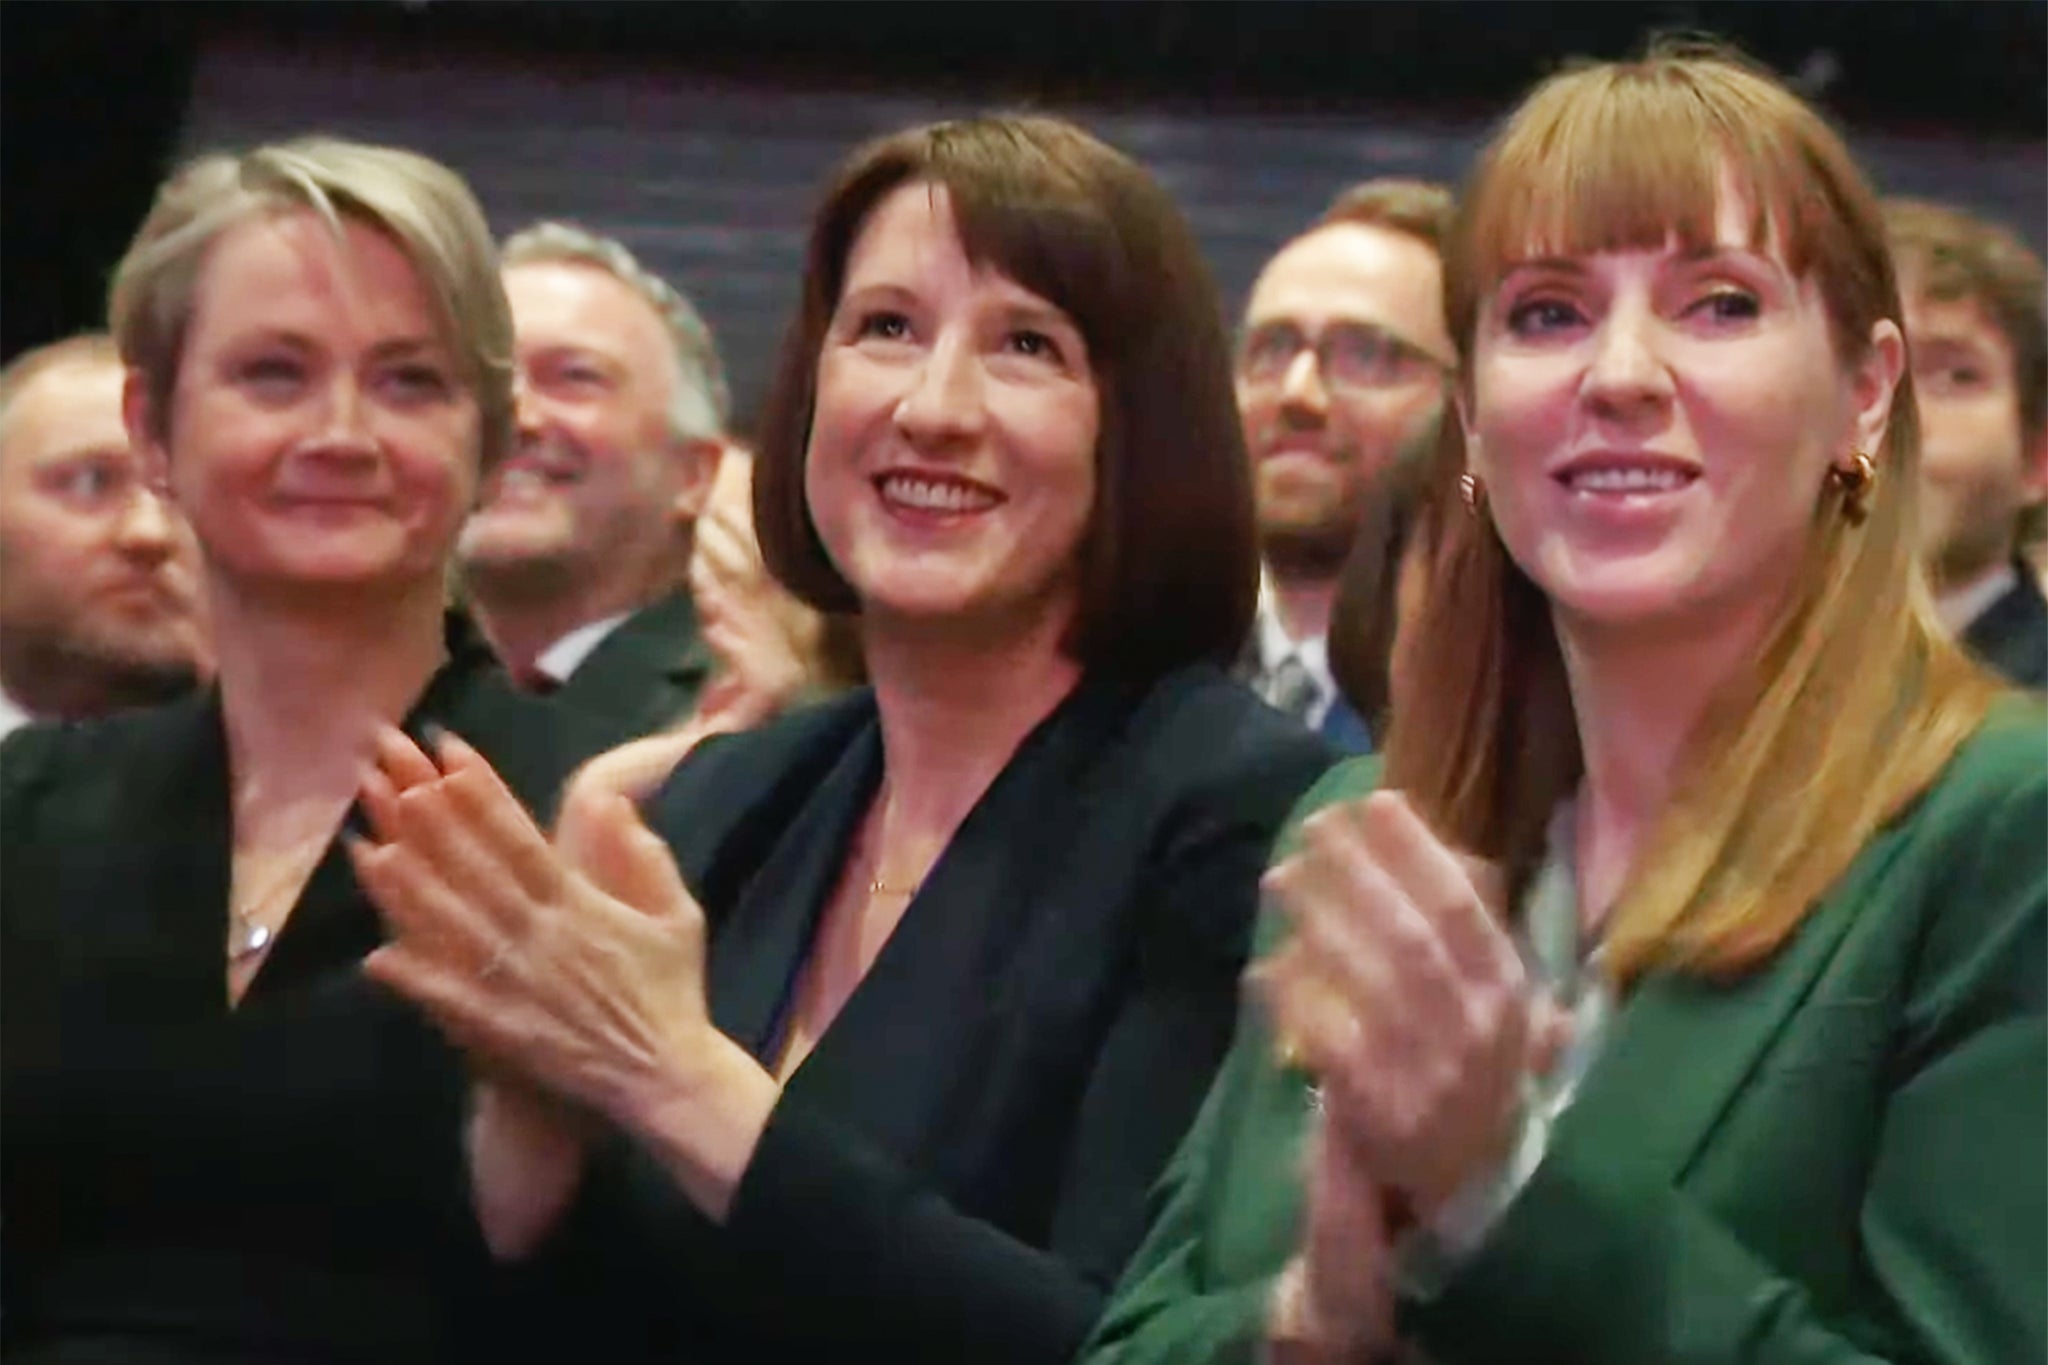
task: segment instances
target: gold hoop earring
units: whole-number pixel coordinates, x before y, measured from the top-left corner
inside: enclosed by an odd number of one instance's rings
[[[1478,476],[1468,471],[1458,476],[1457,485],[1459,494],[1468,514],[1477,517],[1481,512],[1485,504],[1486,492],[1484,484]]]
[[[1871,455],[1860,449],[1852,451],[1846,464],[1831,465],[1827,481],[1839,493],[1845,517],[1853,525],[1861,524],[1867,516],[1877,477],[1877,470]]]

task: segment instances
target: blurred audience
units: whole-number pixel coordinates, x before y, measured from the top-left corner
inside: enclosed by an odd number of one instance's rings
[[[152,488],[140,458],[130,445],[122,414],[123,365],[110,337],[90,333],[21,354],[0,373],[0,735],[31,719],[85,719],[167,699],[189,689],[210,665],[198,589],[197,548],[183,517]]]
[[[463,734],[497,763],[521,798],[540,807],[588,746],[562,710],[519,695],[481,651],[449,651],[443,613],[454,544],[480,482],[512,447],[511,323],[485,218],[459,176],[432,161],[397,150],[315,138],[193,161],[167,180],[114,275],[110,315],[129,379],[128,437],[186,514],[201,544],[219,684],[169,704],[84,725],[23,727],[0,745],[0,1100],[7,1127],[0,1149],[0,1341],[10,1362],[425,1362],[503,1357],[491,1341],[518,1333],[468,1209],[459,1135],[466,1089],[459,1060],[417,1013],[361,974],[382,934],[343,849],[361,830],[353,802],[380,725]]]
[[[695,522],[706,504],[725,443],[730,397],[709,328],[686,298],[640,264],[622,244],[566,224],[542,223],[511,236],[500,257],[516,330],[517,447],[490,479],[461,539],[460,564],[469,607],[487,640],[519,684],[608,721],[618,741],[660,730],[689,716],[712,667],[686,580]]]
[[[367,968],[434,1014],[483,1067],[472,1147],[487,1237],[584,1283],[569,1337],[578,1359],[1065,1362],[1141,1232],[1147,1192],[1199,1103],[1229,1036],[1265,851],[1285,812],[1332,757],[1325,743],[1259,702],[1224,672],[1248,631],[1257,589],[1253,494],[1230,389],[1228,338],[1199,249],[1173,201],[1137,164],[1064,121],[1025,117],[912,128],[861,149],[837,176],[814,220],[797,321],[785,341],[755,470],[755,513],[768,566],[815,609],[858,612],[871,686],[764,728],[704,741],[645,806],[656,837],[621,799],[567,805],[553,847],[491,791],[489,767],[460,748],[429,757],[393,738],[374,806],[382,845],[360,861],[401,938]]]
[[[2048,275],[2041,260],[2008,230],[1945,205],[1896,199],[1885,206],[1889,235],[1900,274],[1906,329],[1920,411],[1923,542],[1926,563],[1943,623],[1977,656],[2021,686],[2048,688],[2048,602],[2025,550],[2040,537],[2048,486]]]
[[[564,800],[592,800],[619,793],[637,800],[654,790],[686,754],[707,736],[760,726],[794,704],[819,700],[864,680],[856,619],[846,615],[819,613],[790,594],[767,570],[752,522],[753,455],[735,443],[724,454],[707,504],[697,523],[688,576],[705,646],[716,663],[689,716],[669,728],[619,746],[587,762],[572,779]]]
[[[1399,460],[1420,458],[1434,438],[1453,355],[1443,319],[1440,243],[1453,201],[1445,188],[1419,181],[1371,181],[1343,193],[1310,230],[1283,248],[1258,276],[1247,305],[1237,355],[1236,392],[1255,480],[1263,573],[1257,618],[1243,667],[1262,697],[1349,751],[1364,751],[1373,742],[1364,721],[1340,695],[1330,667],[1327,640],[1341,570],[1377,476]]]
[[[1427,574],[1427,609],[1402,636],[1385,757],[1348,762],[1312,792],[1264,884],[1275,908],[1235,1049],[1164,1187],[1150,1233],[1084,1359],[1090,1365],[1234,1361],[1774,1365],[1819,1361],[2030,1362],[2048,1346],[2048,1020],[2048,769],[2039,699],[2002,694],[1916,607],[1915,420],[1898,293],[1878,202],[1839,138],[1798,96],[1738,58],[1674,45],[1635,62],[1575,65],[1538,86],[1482,153],[1446,254],[1447,308],[1461,356],[1458,423],[1438,453],[1460,485]]]

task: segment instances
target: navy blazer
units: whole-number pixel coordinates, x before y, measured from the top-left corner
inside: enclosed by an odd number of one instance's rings
[[[382,935],[338,840],[329,846],[240,1004],[229,1008],[225,980],[231,837],[228,759],[217,690],[96,723],[19,729],[0,748],[0,1119],[0,1342],[9,1361],[412,1362],[472,1359],[505,1320],[498,1277],[474,1227],[459,1139],[466,1080],[459,1059],[417,1013],[366,980],[355,967]],[[429,721],[469,738],[536,809],[595,742],[549,705],[517,695],[486,657],[460,650],[405,721],[416,738]]]
[[[547,1256],[551,1273],[581,1277],[568,1341],[588,1353],[597,1322],[620,1332],[604,1359],[814,1360],[851,1350],[872,1359],[1058,1362],[1076,1348],[1143,1229],[1145,1195],[1193,1115],[1229,1040],[1261,871],[1284,814],[1334,758],[1324,743],[1211,667],[1182,669],[1144,688],[1090,678],[1032,732],[959,828],[865,978],[787,1084],[721,1228],[698,1216],[652,1161],[624,1142],[590,1171],[578,1210]],[[711,924],[708,994],[715,1023],[767,1063],[787,995],[883,770],[874,696],[864,688],[753,733],[705,743],[650,803],[650,820],[670,843]]]

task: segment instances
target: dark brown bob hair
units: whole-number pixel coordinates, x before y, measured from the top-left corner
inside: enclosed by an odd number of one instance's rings
[[[1227,664],[1242,646],[1256,605],[1257,568],[1252,486],[1233,396],[1229,342],[1216,290],[1190,229],[1168,194],[1135,162],[1070,123],[1046,117],[988,117],[912,128],[857,150],[834,178],[813,221],[798,312],[783,344],[761,423],[754,495],[757,531],[768,568],[797,596],[824,612],[858,611],[860,603],[821,543],[806,503],[804,477],[821,347],[841,294],[848,253],[872,209],[899,186],[921,183],[946,190],[968,260],[1000,273],[1064,311],[1083,334],[1100,397],[1096,501],[1079,550],[1079,608],[1065,647],[1083,666],[1148,676],[1203,658]]]

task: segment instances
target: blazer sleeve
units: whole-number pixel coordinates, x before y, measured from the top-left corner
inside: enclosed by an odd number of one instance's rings
[[[1162,829],[1141,887],[1133,974],[1085,1077],[1045,1247],[1034,1246],[955,1206],[916,1172],[801,1096],[784,1095],[760,1139],[723,1228],[711,1231],[647,1155],[628,1150],[604,1200],[639,1224],[634,1236],[672,1249],[660,1262],[689,1281],[688,1297],[700,1305],[715,1282],[713,1316],[737,1322],[742,1336],[806,1342],[880,1358],[1028,1362],[1043,1365],[1071,1358],[1143,1231],[1145,1197],[1197,1109],[1228,1043],[1261,870],[1284,811],[1330,760],[1322,744],[1306,737],[1211,767],[1202,785],[1189,784]]]
[[[1193,1125],[1152,1195],[1149,1228],[1079,1357],[1083,1365],[1249,1365],[1259,1358],[1273,1282],[1292,1247],[1298,1202],[1293,1161],[1307,1113],[1298,1084],[1273,1067],[1271,1039],[1260,1009],[1248,999],[1241,1003],[1233,1045]],[[1291,851],[1307,815],[1333,802],[1358,797],[1378,785],[1379,762],[1369,757],[1350,761],[1329,772],[1300,802],[1276,844],[1275,860]],[[1267,1243],[1262,1254],[1240,1250],[1235,1270],[1218,1272],[1219,1249],[1211,1243],[1228,1203],[1253,1200],[1239,1221],[1260,1221]],[[1283,921],[1268,914],[1260,919],[1257,953],[1270,952],[1283,935]]]
[[[1931,856],[1961,854],[1928,923],[1902,1008],[1895,1085],[1887,1099],[1859,1220],[1872,1286],[1869,1308],[1851,1321],[1825,1313],[1802,1288],[1767,1265],[1682,1189],[1634,1184],[1599,1156],[1565,1141],[1551,1152],[1476,1259],[1411,1324],[1429,1356],[1445,1365],[1513,1358],[1603,1365],[1681,1359],[1711,1365],[1835,1365],[1892,1360],[1980,1365],[2039,1361],[2048,1338],[2048,1254],[2041,1228],[2048,1211],[2048,1109],[2048,1026],[2044,1026],[2044,977],[2048,977],[2048,869],[2043,866],[2041,830],[2048,825],[2048,774],[2036,774],[1976,808],[1969,826],[1932,845]]]
[[[1216,1212],[1217,1187],[1229,1163],[1264,1056],[1264,1042],[1243,1029],[1191,1129],[1153,1194],[1149,1231],[1079,1356],[1081,1365],[1250,1365],[1260,1347],[1273,1276],[1218,1280],[1205,1270],[1204,1239]]]

